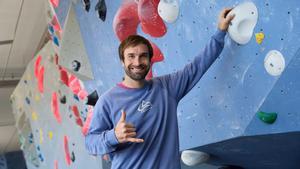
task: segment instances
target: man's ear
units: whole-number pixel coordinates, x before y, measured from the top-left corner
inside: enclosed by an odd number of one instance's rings
[[[123,60],[119,61],[121,62],[122,67],[125,67],[124,61]]]

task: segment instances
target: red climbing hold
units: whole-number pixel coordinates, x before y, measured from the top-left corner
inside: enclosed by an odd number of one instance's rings
[[[122,41],[128,37],[129,35],[133,35],[137,33],[137,27],[140,22],[138,15],[137,8],[138,8],[136,2],[132,0],[133,1],[128,1],[123,3],[122,5],[118,10],[114,18],[113,23],[113,28],[115,33],[119,39],[121,41]]]
[[[153,56],[151,60],[152,63],[159,62],[163,61],[164,59],[164,57],[162,53],[158,47],[157,48],[157,44],[156,46],[153,42],[150,42],[153,49]]]
[[[87,118],[83,126],[82,131],[83,135],[86,136],[88,132],[90,125],[93,114],[93,108],[90,106],[89,105],[88,111]]]
[[[159,0],[139,0],[138,3],[138,15],[141,22],[141,27],[144,33],[151,35],[153,37],[160,37],[164,36],[167,31],[167,29],[161,17],[159,16],[157,8],[158,8]]]
[[[88,94],[86,90],[82,89],[78,92],[78,96],[81,100],[85,100],[83,99],[87,98]]]
[[[50,0],[51,3],[54,8],[57,8],[59,6],[59,2],[61,1],[57,0]]]
[[[55,31],[61,31],[61,29],[60,25],[56,16],[54,15],[52,18],[51,23]]]
[[[56,159],[54,162],[54,169],[58,169],[58,161]]]
[[[69,85],[69,79],[68,74],[66,70],[64,68],[60,67],[59,70],[60,68],[60,78],[61,82],[67,86]]]
[[[72,108],[73,113],[76,119],[76,124],[81,127],[83,127],[83,123],[80,116],[78,108],[76,105],[73,105]]]
[[[44,66],[43,66],[39,69],[37,78],[38,82],[38,89],[40,93],[43,93],[44,89]]]
[[[72,91],[73,93],[77,95],[80,91],[81,89],[81,87],[79,79],[75,76],[71,74],[69,80],[69,87]]]
[[[68,140],[67,136],[64,136],[64,144],[65,158],[67,165],[70,165],[71,164],[71,160],[69,151]]]
[[[34,74],[37,79],[39,71],[39,70],[42,57],[39,55],[36,59],[34,66]]]
[[[56,92],[53,92],[52,95],[51,105],[51,109],[54,115],[54,116],[58,123],[61,123],[61,117],[59,112],[58,101]]]

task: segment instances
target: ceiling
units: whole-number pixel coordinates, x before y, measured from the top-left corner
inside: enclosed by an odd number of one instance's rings
[[[9,102],[9,98],[25,70],[27,64],[43,45],[47,38],[47,26],[45,12],[45,4],[46,0],[0,0],[0,154],[13,151],[19,150],[18,139],[18,134],[14,125],[15,121],[12,113],[12,109]]]

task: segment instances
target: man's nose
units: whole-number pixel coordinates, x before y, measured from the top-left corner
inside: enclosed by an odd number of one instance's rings
[[[138,57],[135,57],[133,62],[135,63],[133,64],[137,66],[140,65],[141,61],[140,57],[136,56]]]

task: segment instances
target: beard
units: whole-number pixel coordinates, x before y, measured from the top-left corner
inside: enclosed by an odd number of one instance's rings
[[[142,80],[144,80],[150,69],[150,65],[140,64],[142,65],[137,66],[133,66],[129,65],[129,66],[124,68],[125,72],[127,75],[128,76],[132,79],[137,81]],[[131,69],[141,69],[141,71],[137,72],[135,72]]]

